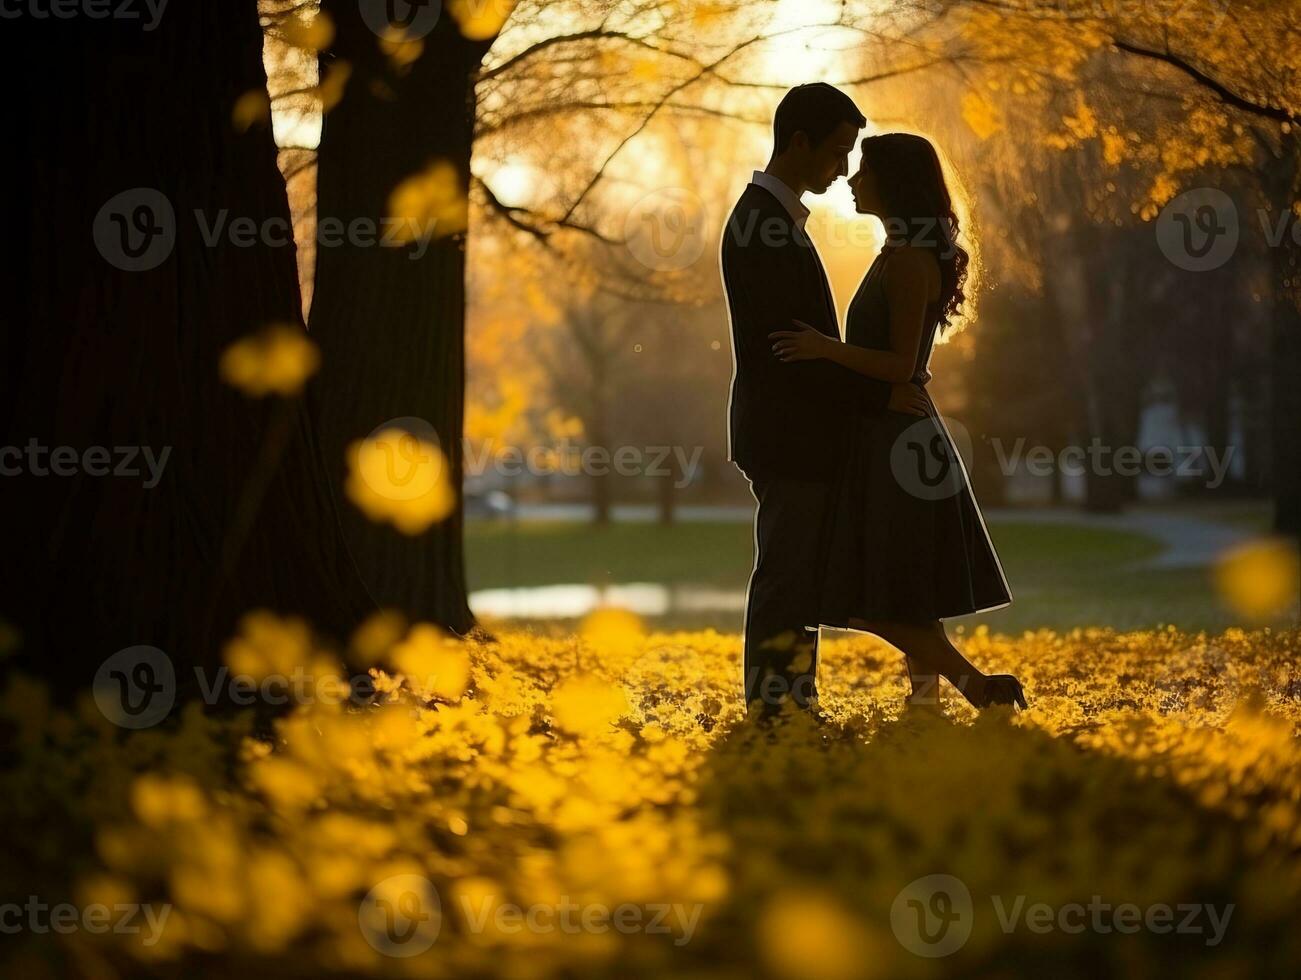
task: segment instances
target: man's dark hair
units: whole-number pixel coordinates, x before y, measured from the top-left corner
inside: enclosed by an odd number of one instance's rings
[[[774,145],[776,156],[785,152],[796,132],[804,131],[813,147],[821,144],[843,123],[853,123],[859,130],[865,126],[866,119],[849,96],[827,83],[817,82],[798,86],[790,90],[779,103],[774,118]]]

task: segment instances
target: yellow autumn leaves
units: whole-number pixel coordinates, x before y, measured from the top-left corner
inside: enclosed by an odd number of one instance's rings
[[[461,233],[467,228],[468,204],[455,168],[448,161],[435,161],[423,170],[403,180],[389,195],[388,209],[396,245]]]
[[[380,427],[368,436],[351,444],[347,452],[348,473],[345,489],[352,502],[373,521],[391,524],[404,534],[416,535],[448,517],[456,507],[457,495],[450,476],[450,465],[431,426],[418,419],[397,419]],[[251,398],[296,396],[320,365],[320,351],[301,327],[277,323],[252,336],[233,342],[220,357],[219,372],[222,379]]]
[[[1295,543],[1279,538],[1264,538],[1250,541],[1229,551],[1220,558],[1216,567],[1216,582],[1219,592],[1235,613],[1252,622],[1262,621],[1282,614],[1301,596],[1301,564]]]
[[[259,398],[274,394],[284,397],[297,395],[308,379],[318,370],[320,362],[319,350],[300,327],[290,324],[273,324],[258,333],[235,342],[224,351],[219,362],[221,379],[250,397]]]
[[[295,705],[255,739],[242,718],[193,711],[164,728],[125,735],[81,707],[28,712],[40,692],[11,686],[0,699],[0,721],[20,735],[1,787],[23,827],[26,849],[45,856],[84,901],[167,904],[172,909],[155,945],[112,933],[66,937],[84,955],[124,957],[124,974],[239,962],[253,976],[290,962],[299,970],[381,976],[460,975],[553,977],[762,976],[793,980],[913,976],[926,965],[892,932],[892,902],[915,878],[940,871],[958,876],[987,911],[994,893],[1058,902],[1099,893],[1103,901],[1172,902],[1207,894],[1237,903],[1225,948],[1227,973],[1254,976],[1285,939],[1300,888],[1301,710],[1293,690],[1301,633],[1231,630],[1216,636],[1092,629],[999,638],[979,629],[958,641],[987,670],[1015,668],[1029,686],[1034,708],[1020,717],[981,715],[950,702],[947,721],[900,719],[905,682],[897,653],[867,637],[828,636],[822,650],[823,725],[794,714],[770,734],[741,720],[738,636],[707,632],[645,633],[631,615],[607,609],[570,635],[501,631],[495,640],[462,641],[389,612],[366,621],[347,643],[347,659],[370,662],[374,699]],[[516,930],[476,926],[481,909],[566,902],[582,906],[661,902],[700,911],[692,936]],[[1105,956],[1123,938],[1125,959],[1143,973],[1179,954],[1166,937],[1003,931],[988,911],[952,963]],[[365,897],[399,874],[429,882],[442,902],[443,927],[429,955],[404,961],[371,947],[358,923]],[[226,648],[230,669],[343,668],[306,623],[261,612],[248,618]],[[9,943],[59,943],[59,937],[14,936]]]
[[[423,425],[413,431],[400,425],[385,426],[363,440],[353,443],[348,449],[348,473],[345,488],[350,500],[372,521],[389,523],[405,534],[414,535],[445,519],[456,509],[457,497],[450,475],[450,465],[430,430],[422,435]]]

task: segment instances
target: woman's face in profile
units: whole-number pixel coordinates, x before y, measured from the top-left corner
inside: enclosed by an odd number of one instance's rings
[[[848,179],[853,195],[856,211],[861,214],[881,215],[881,204],[875,176],[868,166],[863,162],[855,174]]]

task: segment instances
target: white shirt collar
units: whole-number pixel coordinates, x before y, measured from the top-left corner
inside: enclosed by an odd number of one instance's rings
[[[810,210],[804,206],[799,197],[790,187],[778,178],[763,171],[754,171],[752,179],[752,184],[759,186],[773,194],[788,212],[802,232],[810,214]]]

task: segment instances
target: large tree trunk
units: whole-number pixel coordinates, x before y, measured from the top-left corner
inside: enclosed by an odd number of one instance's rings
[[[390,420],[413,416],[432,426],[450,463],[452,483],[460,492],[464,379],[465,236],[435,237],[420,256],[418,247],[386,247],[352,241],[319,249],[310,331],[323,350],[322,380],[333,396],[319,405],[318,419],[333,486],[342,484],[347,446]],[[399,183],[440,160],[452,163],[462,192],[468,188],[474,117],[472,81],[488,45],[466,40],[446,12],[424,40],[423,55],[403,72],[390,66],[355,0],[325,0],[323,7],[337,26],[336,42],[322,66],[328,73],[335,59],[345,59],[352,71],[343,101],[326,115],[319,159],[318,222],[367,219],[383,227],[390,194]],[[365,580],[380,603],[465,633],[473,623],[466,597],[460,510],[422,535],[408,537],[349,508],[343,517],[347,541]]]
[[[1295,225],[1289,224],[1284,240],[1274,249],[1276,301],[1274,313],[1273,353],[1271,374],[1272,456],[1271,472],[1275,503],[1275,529],[1282,534],[1301,539],[1301,444],[1296,429],[1301,415],[1301,297],[1301,247]],[[1284,212],[1297,193],[1298,174],[1301,170],[1301,141],[1294,135],[1286,143],[1279,159],[1275,161],[1270,178],[1272,196]],[[1294,215],[1292,221],[1301,220]]]
[[[1301,538],[1301,443],[1298,439],[1297,426],[1301,416],[1301,321],[1301,288],[1290,291],[1280,288],[1275,314],[1272,368],[1272,476],[1275,504],[1275,528],[1279,533]],[[1301,270],[1301,247],[1294,244],[1277,250],[1278,275],[1288,275],[1294,283]]]
[[[123,647],[150,643],[172,656],[182,689],[195,680],[190,665],[212,663],[240,613],[255,606],[308,616],[323,630],[344,631],[371,606],[343,546],[336,511],[327,491],[308,414],[299,400],[252,400],[219,381],[218,356],[233,341],[276,321],[301,325],[293,245],[205,243],[204,226],[220,216],[289,222],[288,206],[268,129],[238,135],[231,125],[231,107],[239,94],[264,87],[261,32],[254,1],[172,4],[152,32],[131,21],[89,19],[6,22],[4,64],[10,161],[19,168],[7,193],[5,229],[22,264],[5,264],[6,384],[0,403],[3,445],[92,448],[138,447],[171,451],[158,484],[146,489],[142,477],[78,475],[7,475],[0,527],[7,553],[0,590],[0,614],[23,633],[26,666],[45,674],[63,693],[87,686],[103,659]],[[109,262],[91,238],[97,215],[110,198],[134,188],[153,188],[174,210],[175,247],[151,270],[123,271]],[[131,224],[142,195],[117,210]]]

